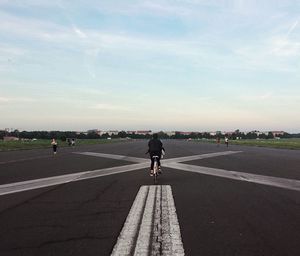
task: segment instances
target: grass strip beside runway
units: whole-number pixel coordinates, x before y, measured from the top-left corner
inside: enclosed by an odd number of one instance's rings
[[[0,151],[23,150],[28,149],[51,148],[51,140],[45,139],[39,139],[34,141],[30,140],[6,141],[0,140]],[[76,146],[85,145],[103,144],[119,142],[123,141],[125,140],[117,139],[113,139],[109,140],[105,139],[77,139],[76,142]],[[67,142],[58,140],[58,147],[69,147],[68,143]]]
[[[235,145],[265,147],[275,148],[290,149],[299,150],[300,148],[300,138],[292,138],[290,139],[249,139],[233,140],[229,140],[229,146],[231,145]],[[194,140],[198,142],[212,143],[216,143],[216,140],[212,139],[208,140]],[[224,140],[221,140],[221,146],[225,146],[225,144]]]

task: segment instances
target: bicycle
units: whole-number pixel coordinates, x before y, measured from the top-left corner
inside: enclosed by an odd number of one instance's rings
[[[152,157],[154,160],[153,172],[154,184],[158,184],[157,183],[159,172],[158,159],[159,157],[155,155]]]

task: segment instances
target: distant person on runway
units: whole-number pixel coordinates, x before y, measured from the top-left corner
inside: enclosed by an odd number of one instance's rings
[[[51,143],[53,150],[53,151],[54,156],[57,152],[57,143],[55,139],[53,138]]]
[[[218,148],[220,144],[220,137],[217,137],[217,141],[216,139],[217,143]]]
[[[229,141],[228,137],[225,137],[225,143],[228,148]]]
[[[162,143],[158,138],[158,136],[155,132],[155,134],[153,134],[153,138],[148,142],[148,150],[146,153],[146,154],[148,153],[150,154],[151,164],[150,171],[150,175],[153,176],[153,172],[154,162],[153,156],[158,156],[158,161],[159,173],[161,173],[161,165],[160,161],[162,154],[165,150]]]

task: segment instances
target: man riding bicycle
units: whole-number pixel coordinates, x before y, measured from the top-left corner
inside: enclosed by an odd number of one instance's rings
[[[147,153],[151,154],[150,155],[151,163],[150,172],[150,176],[154,176],[153,175],[154,159],[153,156],[157,156],[159,158],[157,158],[159,170],[158,172],[161,173],[161,166],[160,161],[162,153],[162,151],[166,151],[165,150],[162,143],[158,138],[158,136],[155,132],[155,134],[153,134],[153,138],[148,142],[148,149]]]

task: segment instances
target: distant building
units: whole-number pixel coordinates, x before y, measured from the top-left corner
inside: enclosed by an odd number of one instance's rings
[[[110,130],[106,132],[107,134],[108,132],[109,136],[116,135],[118,135],[119,131],[117,130]]]
[[[10,136],[4,136],[3,139],[3,141],[17,141],[20,139],[18,137]]]
[[[95,132],[100,136],[105,135],[103,134],[108,134],[110,136],[114,135],[118,135],[119,131],[115,130],[110,130],[106,131],[96,130]]]
[[[166,131],[165,134],[167,134],[169,136],[175,136],[176,132],[174,131]]]
[[[101,131],[97,129],[92,129],[90,130],[89,131],[88,129],[87,134],[90,133],[95,133],[99,135],[100,137],[102,132],[103,131]]]
[[[177,131],[175,132],[181,135],[188,136],[192,134],[192,132],[185,132],[181,131]]]
[[[82,132],[78,131],[77,130],[76,135],[85,134],[87,135],[87,132]]]
[[[257,137],[260,137],[258,136],[264,135],[268,136],[268,133],[270,132],[263,131],[263,132],[255,130],[250,132],[250,133],[256,134]]]
[[[152,131],[150,130],[140,130],[136,131],[136,134],[141,135],[151,135],[152,133]]]
[[[272,133],[274,137],[278,137],[283,136],[285,132],[283,131],[271,131],[271,133]]]

